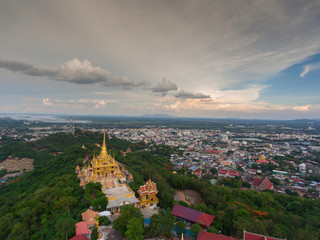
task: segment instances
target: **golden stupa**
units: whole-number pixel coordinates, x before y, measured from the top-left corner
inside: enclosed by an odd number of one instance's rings
[[[103,142],[100,154],[97,156],[94,155],[91,161],[89,166],[81,168],[83,169],[78,173],[78,177],[87,184],[89,182],[100,182],[103,186],[108,185],[113,185],[113,180],[121,182],[125,181],[126,177],[122,173],[119,164],[111,154],[109,154],[106,146],[105,137],[105,133],[104,131]]]

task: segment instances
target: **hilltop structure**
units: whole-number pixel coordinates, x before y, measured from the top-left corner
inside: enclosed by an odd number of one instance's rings
[[[84,186],[90,182],[100,182],[103,187],[109,187],[115,185],[115,181],[122,183],[126,181],[126,176],[121,172],[119,164],[114,157],[109,154],[106,147],[105,136],[105,131],[104,133],[103,142],[99,156],[93,156],[90,165],[84,167],[80,170],[77,165],[76,171],[78,174],[78,178],[80,178],[80,186]]]
[[[126,183],[133,180],[132,175],[122,167],[120,168],[119,164],[112,155],[108,153],[106,146],[105,138],[105,134],[104,132],[103,142],[99,156],[94,156],[89,165],[80,169],[78,165],[76,168],[76,172],[79,179],[80,177],[80,186],[85,187],[87,183],[92,182],[100,182],[102,185],[102,191],[108,198],[108,204],[107,209],[113,213],[119,211],[121,206],[130,204],[134,204],[137,208],[139,201],[135,196],[134,192]]]
[[[158,199],[156,195],[158,192],[157,188],[156,183],[152,182],[150,178],[146,183],[145,185],[140,186],[138,191],[140,203],[139,206],[142,207],[156,207],[157,203],[158,203]]]

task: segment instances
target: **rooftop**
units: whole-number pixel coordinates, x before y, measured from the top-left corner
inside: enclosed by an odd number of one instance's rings
[[[117,185],[112,187],[107,188],[103,188],[102,190],[105,195],[109,198],[111,198],[126,195],[134,193],[126,184]]]

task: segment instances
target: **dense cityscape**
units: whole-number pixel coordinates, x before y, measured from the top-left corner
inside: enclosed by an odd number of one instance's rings
[[[285,122],[280,126],[267,124],[262,131],[256,130],[251,126],[247,127],[231,124],[220,128],[210,129],[182,129],[172,128],[164,126],[147,126],[143,128],[115,128],[105,129],[106,133],[113,137],[126,140],[134,143],[143,142],[146,146],[146,150],[154,145],[165,145],[178,149],[177,153],[171,154],[170,161],[173,165],[173,169],[180,172],[190,172],[198,177],[210,179],[215,184],[215,179],[223,177],[231,178],[240,177],[243,182],[241,188],[247,187],[261,191],[266,189],[261,189],[255,184],[254,179],[268,178],[273,184],[267,187],[279,193],[298,194],[302,197],[306,195],[312,198],[319,198],[319,187],[320,165],[319,161],[320,151],[320,133],[317,132],[318,122],[310,122],[306,121],[305,125],[299,128],[286,127]],[[53,123],[46,126],[27,126],[35,122],[24,121],[24,128],[17,127],[1,129],[1,139],[11,138],[28,142],[37,140],[44,136],[58,132],[73,132],[74,123],[61,124]],[[105,130],[92,128],[89,123],[81,126],[81,131],[101,132]],[[3,162],[1,167],[7,163]],[[5,176],[13,176],[9,174]]]
[[[105,227],[103,218],[97,232],[101,234],[99,239],[116,239],[121,237],[121,232],[117,226],[116,220],[122,212],[120,199],[128,205],[132,204],[141,211],[146,229],[150,224],[150,216],[161,213],[160,209],[166,209],[162,190],[157,179],[153,183],[152,170],[147,170],[150,182],[146,181],[144,185],[137,186],[135,168],[124,160],[136,153],[153,152],[165,147],[164,162],[159,165],[165,173],[178,176],[186,176],[204,181],[213,186],[235,189],[245,192],[249,191],[264,192],[308,199],[320,199],[320,147],[319,120],[283,121],[279,122],[267,121],[262,123],[252,120],[228,120],[210,119],[217,124],[208,124],[203,130],[200,126],[209,120],[188,119],[185,127],[181,119],[141,118],[122,118],[129,126],[123,127],[121,122],[118,127],[112,123],[112,117],[102,117],[97,121],[91,119],[83,120],[84,116],[77,120],[66,118],[54,121],[46,119],[31,120],[27,116],[22,119],[13,119],[5,115],[1,120],[1,142],[0,153],[3,160],[0,164],[1,178],[1,185],[8,187],[28,172],[34,171],[34,160],[25,153],[20,153],[14,145],[21,143],[39,145],[43,139],[60,134],[65,134],[71,139],[84,134],[97,134],[101,136],[104,132],[108,138],[106,143],[117,139],[129,143],[120,149],[116,146],[112,147],[113,157],[107,149],[101,152],[97,160],[91,161],[91,167],[86,165],[90,159],[88,154],[81,163],[82,169],[77,166],[76,175],[80,181],[79,186],[91,190],[91,181],[101,183],[103,196],[108,200],[97,207],[93,201],[91,208],[97,211],[88,210],[82,214],[83,221],[88,221],[84,216],[93,216],[99,212],[99,217],[107,217],[112,225]],[[212,220],[196,231],[187,216],[178,215],[190,210],[182,209],[188,207],[198,210],[204,201],[197,191],[189,189],[181,190],[181,186],[172,183],[175,190],[172,214],[184,222],[185,226],[174,225],[173,229],[163,235],[169,237],[169,232],[177,236],[184,234],[186,239],[201,239],[205,237],[212,237],[227,232],[216,225],[212,214]],[[61,155],[64,151],[53,145],[51,150],[46,148],[52,157]],[[85,230],[87,237],[91,236],[92,222],[79,223]],[[149,201],[142,195],[150,186],[154,189]],[[83,150],[88,147],[86,140],[77,139]],[[263,232],[248,231],[247,236],[260,236]],[[268,211],[253,210],[252,214],[259,214],[262,218]],[[240,237],[239,232],[231,233],[235,237]],[[197,122],[194,128],[189,126],[191,122]],[[101,139],[94,143],[101,147]],[[109,161],[111,166],[101,171],[102,166],[109,166]],[[287,234],[279,234],[274,237],[283,237]],[[105,158],[105,165],[98,162]],[[207,209],[204,214],[215,212]],[[104,141],[102,148],[107,148]],[[133,126],[140,125],[142,127],[129,127]],[[7,150],[11,148],[12,154]],[[127,237],[127,232],[122,232]],[[160,196],[160,203],[157,196]]]

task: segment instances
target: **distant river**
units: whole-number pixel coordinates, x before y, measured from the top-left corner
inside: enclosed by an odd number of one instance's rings
[[[49,115],[27,114],[2,114],[1,113],[0,118],[10,118],[16,120],[36,121],[44,122],[61,123],[70,123],[71,119],[71,117],[67,117],[54,115]],[[87,123],[92,121],[82,120],[74,120],[75,123]]]
[[[263,140],[256,138],[234,138],[234,140],[243,141],[257,141],[261,142]]]

